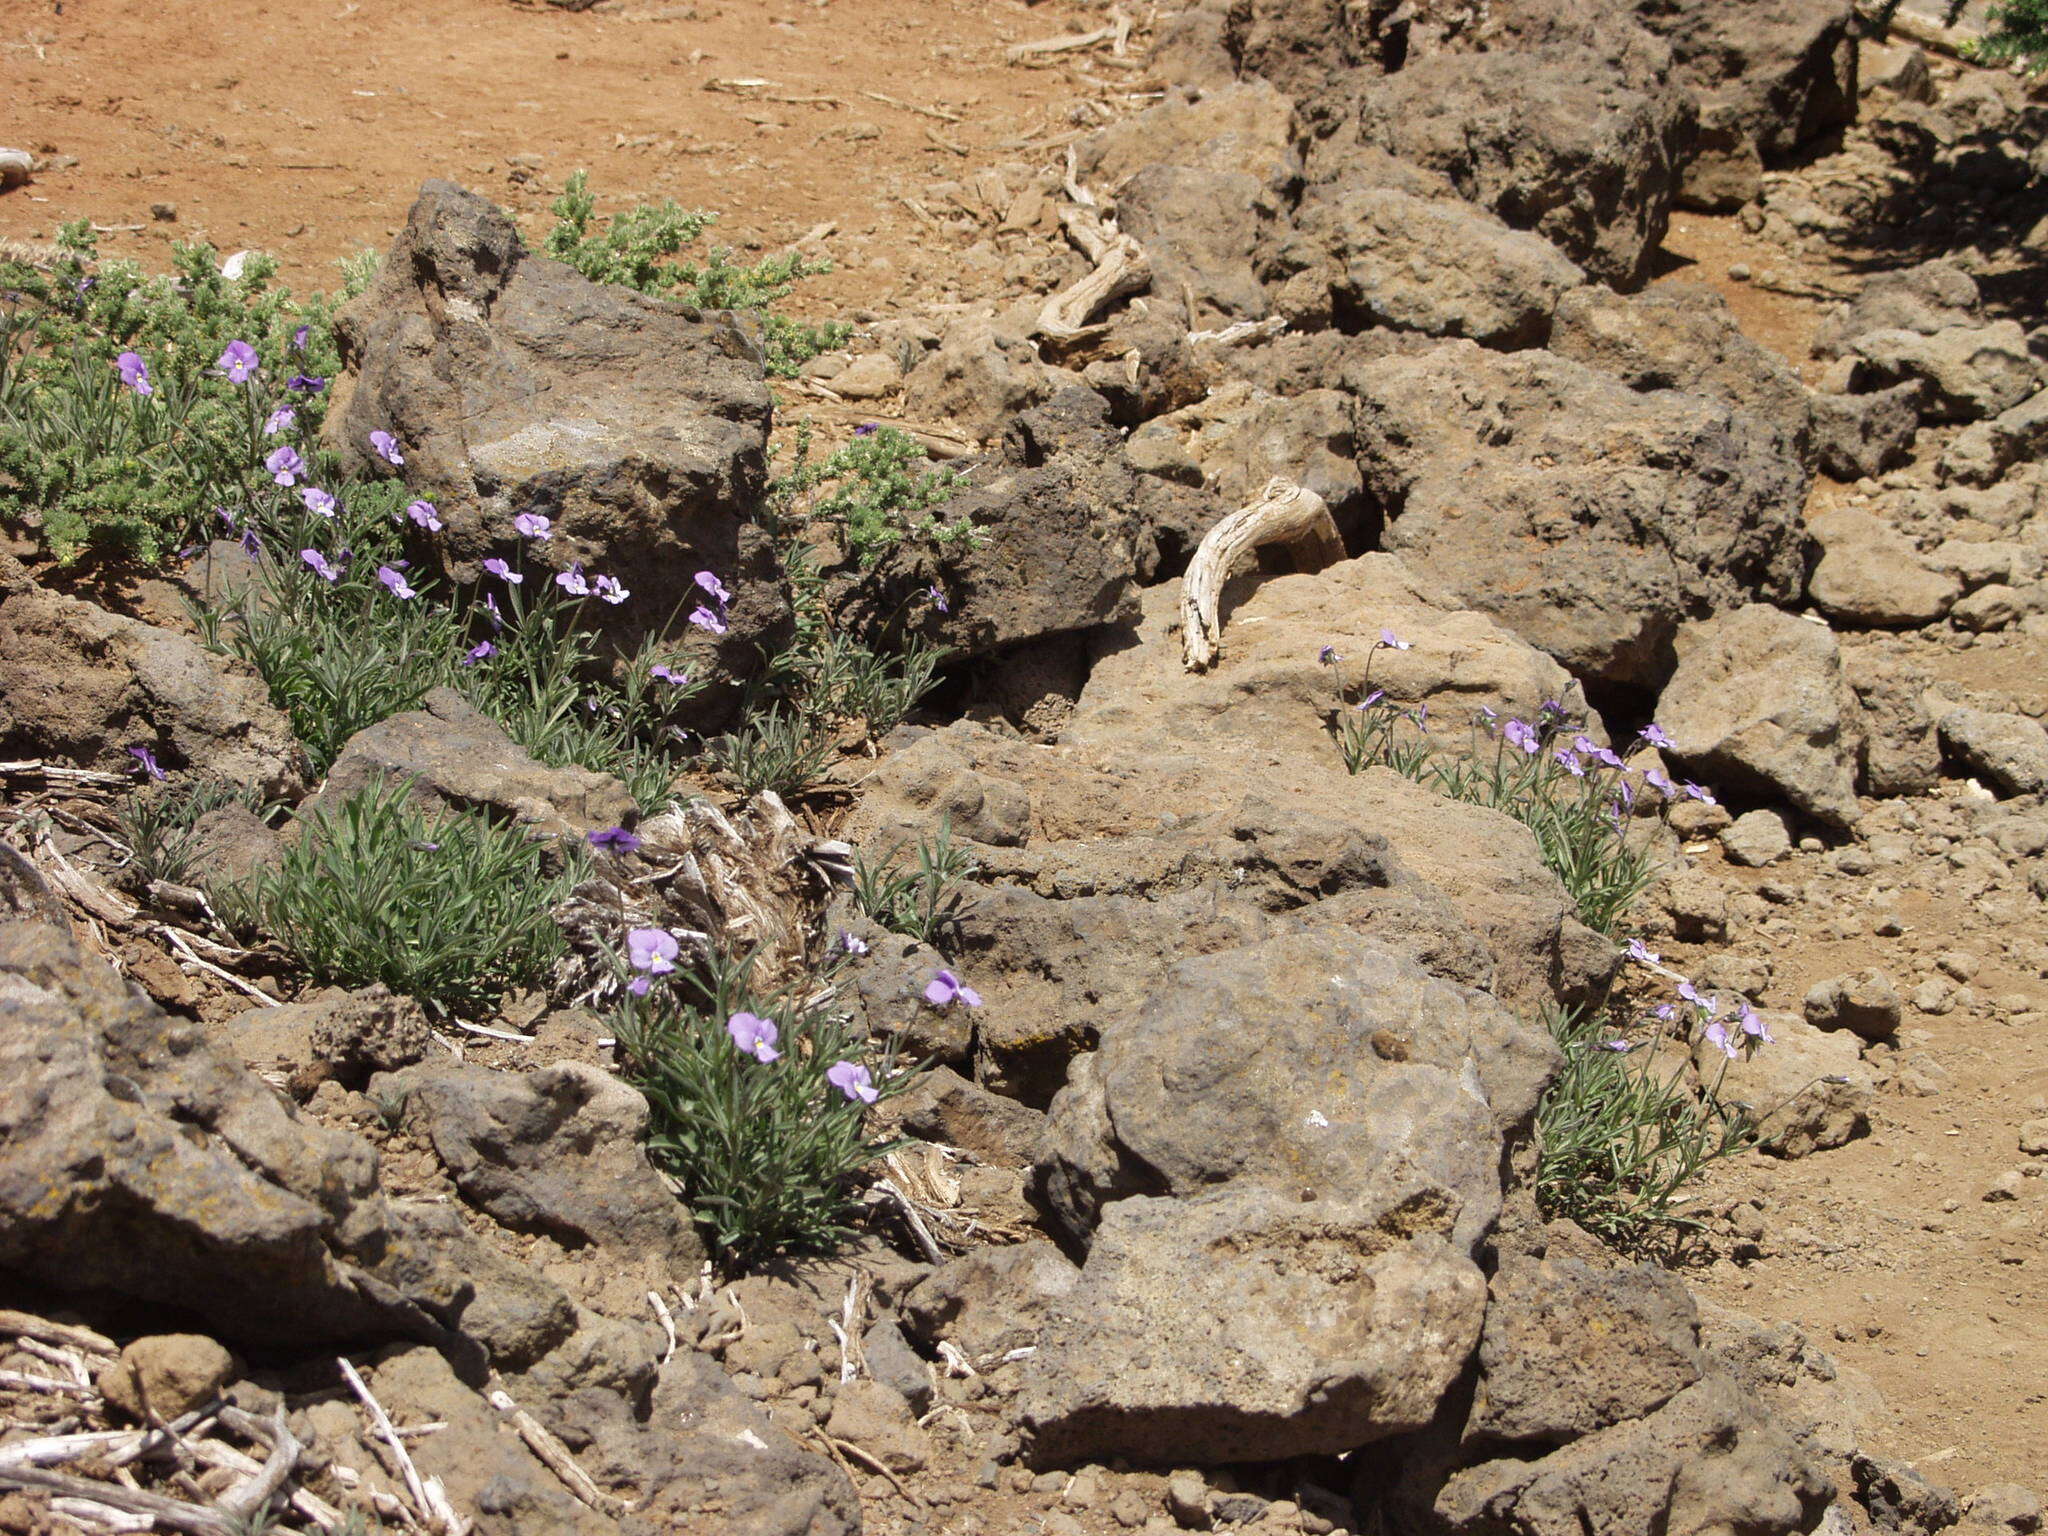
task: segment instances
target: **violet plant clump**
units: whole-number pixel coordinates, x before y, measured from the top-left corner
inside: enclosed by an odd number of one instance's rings
[[[1655,763],[1641,764],[1591,739],[1563,703],[1545,700],[1530,720],[1507,718],[1484,706],[1462,742],[1453,743],[1430,729],[1427,701],[1411,707],[1395,702],[1371,683],[1372,660],[1380,650],[1410,650],[1411,644],[1385,630],[1369,650],[1360,682],[1347,687],[1340,657],[1325,663],[1337,671],[1339,701],[1332,718],[1339,751],[1350,773],[1384,765],[1455,800],[1504,811],[1534,833],[1544,862],[1567,888],[1583,923],[1610,937],[1655,875],[1653,858],[1641,839],[1630,837],[1631,819],[1639,809],[1664,809],[1680,797],[1712,800],[1704,787],[1674,785]],[[1654,723],[1639,738],[1646,744],[1671,741]]]
[[[833,1009],[831,988],[816,975],[800,975],[785,986],[769,986],[757,978],[753,956],[724,957],[666,970],[640,959],[662,948],[642,930],[640,944],[622,963],[629,980],[613,1020],[628,1079],[647,1096],[653,1119],[647,1147],[655,1162],[678,1181],[699,1228],[723,1262],[740,1268],[755,1266],[779,1255],[830,1251],[849,1235],[860,1171],[898,1144],[869,1133],[866,1113],[873,1104],[903,1091],[915,1079],[890,1042],[873,1048]]]
[[[272,284],[273,260],[250,257],[230,279],[211,246],[176,246],[172,273],[152,277],[131,261],[99,261],[91,227],[81,220],[59,231],[59,259],[47,267],[0,260],[0,525],[31,535],[56,559],[161,563],[199,536],[215,505],[239,498],[267,476],[253,448],[286,432],[285,412],[305,435],[317,432],[326,402],[324,390],[293,390],[286,379],[335,371],[329,300],[300,301]],[[291,339],[302,329],[308,339],[296,352]]]

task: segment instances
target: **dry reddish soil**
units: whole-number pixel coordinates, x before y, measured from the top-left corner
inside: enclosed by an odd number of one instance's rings
[[[779,249],[812,234],[841,266],[809,287],[800,310],[856,315],[996,290],[955,260],[989,210],[969,184],[998,162],[1055,163],[1061,144],[1100,119],[1144,106],[1147,77],[1097,51],[1034,68],[1006,61],[1004,46],[1098,24],[1087,8],[948,0],[616,1],[582,14],[493,0],[320,0],[309,8],[235,0],[177,7],[137,0],[0,0],[0,139],[64,161],[0,203],[0,236],[46,240],[60,221],[85,215],[107,230],[103,250],[160,265],[174,238],[275,251],[295,288],[333,287],[335,258],[390,239],[423,177],[451,176],[509,206],[536,232],[568,171],[586,167],[605,202],[646,194],[723,212],[719,237],[745,250]],[[1907,993],[1952,949],[1977,955],[1976,1004],[1909,1018],[1873,1135],[1838,1151],[1783,1165],[1756,1157],[1718,1171],[1697,1202],[1702,1211],[1760,1206],[1762,1236],[1751,1244],[1715,1229],[1715,1257],[1691,1275],[1705,1295],[1761,1318],[1800,1322],[1845,1363],[1870,1373],[1890,1405],[1869,1446],[1959,1488],[2040,1479],[2048,1436],[2048,1252],[2041,1179],[2015,1203],[1981,1199],[1996,1174],[2019,1167],[2017,1125],[2048,1110],[2041,936],[2016,931],[1963,892],[1899,891],[1833,873],[1823,851],[1765,871],[1726,871],[1731,881],[1830,892],[1786,907],[1795,937],[1751,950],[1772,963],[1768,1005],[1795,1009],[1809,984],[1868,963],[1884,966]],[[1726,295],[1751,334],[1800,366],[1828,296],[1854,280],[1749,238],[1734,221],[1681,215],[1671,232],[1669,281],[1702,282]],[[2025,691],[2048,687],[2048,644],[2016,633],[1918,657],[1948,683]],[[1902,935],[1875,937],[1869,914],[1880,906],[1903,919]]]

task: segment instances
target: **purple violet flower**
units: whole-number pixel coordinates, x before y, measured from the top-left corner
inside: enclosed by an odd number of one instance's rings
[[[491,558],[482,561],[482,568],[488,573],[512,585],[523,584],[523,574],[513,571],[503,559]]]
[[[878,1098],[878,1091],[872,1084],[871,1072],[865,1066],[841,1060],[826,1070],[826,1081],[843,1093],[848,1101],[858,1100],[872,1105]]]
[[[217,361],[217,366],[232,383],[244,383],[256,373],[259,363],[258,355],[253,347],[245,341],[237,339],[229,342]]]
[[[493,643],[487,640],[479,643],[468,651],[460,664],[470,668],[496,654],[497,649]]]
[[[689,614],[688,622],[715,635],[724,635],[729,627],[721,617],[700,605]]]
[[[642,839],[636,834],[620,826],[589,832],[586,839],[590,846],[621,853],[634,852],[642,846]]]
[[[694,574],[693,583],[705,592],[722,608],[729,606],[731,599],[731,594],[714,573],[707,571],[700,571]]]
[[[982,998],[975,990],[965,984],[951,970],[941,969],[927,985],[923,992],[924,999],[935,1008],[946,1008],[957,998],[971,1008],[982,1007]]]
[[[609,604],[617,605],[622,603],[631,595],[616,578],[609,575],[600,575],[593,580],[592,588],[596,595]]]
[[[423,530],[430,532],[440,531],[444,526],[438,516],[436,508],[428,500],[418,499],[408,504],[406,510],[412,521]]]
[[[1554,758],[1572,777],[1585,778],[1586,770],[1578,754],[1568,749],[1560,748],[1553,753]]]
[[[280,406],[271,412],[267,418],[262,429],[263,436],[273,436],[280,432],[292,428],[296,423],[296,411],[288,406]]]
[[[326,388],[326,378],[302,374],[294,374],[287,382],[287,388],[306,393],[319,393]]]
[[[1731,1036],[1723,1024],[1718,1020],[1713,1020],[1707,1024],[1702,1033],[1707,1042],[1720,1050],[1728,1059],[1734,1059],[1740,1055],[1740,1046]]]
[[[674,972],[679,951],[679,942],[669,931],[659,928],[637,928],[628,932],[628,959],[632,968],[655,975]]]
[[[294,330],[291,341],[291,347],[293,351],[303,353],[307,346],[310,334],[310,327],[306,325],[300,325]]]
[[[308,512],[331,519],[336,515],[337,503],[336,499],[332,494],[317,486],[308,485],[299,490],[300,499]]]
[[[255,529],[251,527],[243,530],[240,541],[242,547],[247,555],[253,558],[258,554],[262,546],[261,541]]]
[[[154,780],[161,781],[166,780],[168,776],[158,762],[152,750],[146,744],[128,747],[127,752],[136,759],[137,770]]]
[[[1333,645],[1325,644],[1319,648],[1317,655],[1318,664],[1326,667],[1336,665],[1342,658]]]
[[[318,549],[308,548],[300,551],[302,559],[316,574],[329,583],[335,582],[341,573],[339,566],[330,563]]]
[[[271,472],[275,483],[281,486],[290,487],[296,484],[298,477],[305,469],[305,463],[296,450],[287,445],[274,450],[265,458],[265,468]]]
[[[369,444],[379,457],[393,467],[403,466],[405,460],[396,440],[390,433],[378,429],[368,434]]]
[[[1675,747],[1675,742],[1653,721],[1639,732],[1639,738],[1652,747],[1661,750]]]
[[[513,528],[521,535],[539,542],[546,542],[552,535],[551,520],[546,516],[535,513],[521,513],[513,518]]]
[[[1746,1035],[1762,1044],[1775,1044],[1775,1041],[1761,1017],[1757,1014],[1748,1000],[1744,998],[1740,1005],[1738,1021],[1741,1030]]]
[[[950,605],[944,591],[934,582],[928,587],[926,595],[936,611],[942,614],[948,614],[950,610]]]
[[[395,597],[401,600],[409,600],[417,595],[416,590],[409,585],[404,577],[399,571],[388,565],[380,565],[377,569],[377,577]]]
[[[838,936],[838,946],[845,954],[858,956],[869,953],[871,947],[867,942],[849,931],[841,930]]]
[[[123,384],[139,396],[147,397],[154,393],[147,361],[134,351],[123,351],[115,361]]]
[[[1380,632],[1380,644],[1385,647],[1404,651],[1412,649],[1412,643],[1398,638],[1391,629],[1383,628]]]
[[[861,423],[854,428],[854,435],[858,437],[865,437],[873,435],[877,429],[875,423]]]
[[[557,573],[554,578],[555,584],[573,595],[580,596],[589,596],[591,588],[583,573],[581,562],[572,565],[569,570]]]
[[[1626,953],[1629,958],[1639,963],[1651,965],[1659,963],[1660,957],[1657,953],[1649,949],[1640,938],[1631,938],[1626,947]]]
[[[650,676],[673,686],[681,686],[688,683],[689,677],[687,673],[680,673],[665,664],[656,664],[650,668]]]
[[[773,1063],[781,1054],[774,1048],[779,1037],[779,1030],[773,1021],[742,1010],[732,1015],[727,1022],[727,1032],[738,1049],[763,1063]]]
[[[1528,724],[1518,719],[1510,719],[1503,728],[1503,736],[1509,744],[1532,756],[1540,750],[1540,742],[1536,733]]]

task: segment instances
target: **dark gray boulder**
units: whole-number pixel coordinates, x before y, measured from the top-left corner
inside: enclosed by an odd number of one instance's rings
[[[585,619],[627,638],[664,626],[702,599],[691,583],[700,569],[715,572],[734,594],[725,635],[682,628],[695,675],[737,678],[759,667],[758,646],[780,634],[789,617],[769,539],[751,520],[764,488],[771,406],[758,339],[741,320],[589,281],[567,265],[530,254],[506,213],[448,181],[428,181],[370,288],[346,308],[336,327],[345,370],[326,427],[327,441],[352,469],[401,475],[411,490],[434,501],[445,528],[427,552],[456,579],[476,580],[484,558],[523,552],[542,578],[575,565],[616,578],[631,594],[621,605],[588,602]],[[552,518],[553,534],[544,544],[523,540],[511,524],[523,512]],[[392,433],[406,461],[395,471],[370,452],[371,431]]]

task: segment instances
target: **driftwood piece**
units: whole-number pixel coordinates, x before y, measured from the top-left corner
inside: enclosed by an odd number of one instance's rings
[[[1083,207],[1063,210],[1062,218],[1071,239],[1095,264],[1092,271],[1049,298],[1040,311],[1035,332],[1057,346],[1070,345],[1101,333],[1103,328],[1088,324],[1095,314],[1112,302],[1148,288],[1152,279],[1149,260],[1137,240],[1120,232]]]
[[[1342,542],[1326,503],[1318,494],[1278,475],[1269,481],[1256,501],[1223,519],[1205,535],[1186,572],[1180,604],[1183,634],[1184,666],[1191,671],[1207,670],[1219,655],[1221,626],[1218,610],[1222,589],[1237,561],[1256,547],[1277,543],[1289,546],[1302,570],[1318,570],[1345,557]]]

